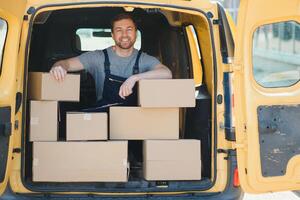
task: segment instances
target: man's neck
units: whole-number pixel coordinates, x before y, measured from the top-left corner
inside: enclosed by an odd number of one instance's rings
[[[121,57],[129,57],[133,52],[134,48],[132,47],[129,49],[123,49],[117,46],[113,46],[112,48],[117,55]]]

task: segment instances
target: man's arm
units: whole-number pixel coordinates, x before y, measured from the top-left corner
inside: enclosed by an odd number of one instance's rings
[[[124,82],[120,88],[119,92],[119,96],[124,99],[132,93],[132,89],[137,81],[141,80],[142,79],[171,79],[172,77],[172,73],[169,68],[164,65],[160,64],[159,64],[155,66],[154,69],[143,73],[137,74],[135,74],[131,76]]]
[[[76,71],[83,70],[84,68],[83,64],[80,61],[78,57],[72,57],[74,58],[64,59],[66,60],[61,60],[57,62],[52,66],[50,70],[50,74],[58,81],[63,81],[68,71]]]

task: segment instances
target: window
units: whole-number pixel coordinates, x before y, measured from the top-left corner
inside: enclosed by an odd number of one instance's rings
[[[85,28],[81,28],[76,30],[76,48],[81,51],[91,51],[99,49],[104,49],[115,44],[114,41],[111,36],[111,29],[103,29]],[[139,30],[137,32],[137,38],[134,47],[139,50],[141,47],[141,34]]]
[[[2,62],[3,58],[4,46],[7,33],[7,25],[6,21],[5,21],[2,19],[0,19],[0,74],[2,70]]]
[[[285,87],[290,86],[298,82],[300,78],[300,24],[296,22],[292,21],[283,22],[266,25],[260,27],[255,31],[253,39],[253,67],[254,77],[257,82],[264,87]]]

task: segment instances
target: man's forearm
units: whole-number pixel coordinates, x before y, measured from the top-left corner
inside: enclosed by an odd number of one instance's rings
[[[67,71],[77,71],[82,70],[84,69],[83,65],[80,61],[78,57],[72,57],[74,58],[64,59],[66,60],[61,60],[55,63],[52,68],[57,66],[61,66],[63,68]]]
[[[53,65],[53,67],[60,66],[66,70],[67,71],[69,71],[70,67],[68,62],[66,61],[68,60],[61,60],[57,62]]]
[[[136,81],[138,81],[142,79],[170,79],[172,78],[172,74],[170,70],[165,66],[162,65],[157,68],[153,69],[153,70],[138,74],[134,75],[134,79],[135,77]]]

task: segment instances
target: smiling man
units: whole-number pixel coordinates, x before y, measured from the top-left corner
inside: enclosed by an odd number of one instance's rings
[[[97,103],[96,107],[100,108],[111,104],[136,105],[136,82],[142,79],[157,79],[172,78],[171,72],[167,67],[162,64],[155,58],[134,48],[134,44],[137,36],[137,27],[133,17],[125,12],[114,17],[111,23],[112,38],[115,42],[115,45],[103,50],[98,50],[84,53],[79,56],[59,61],[54,64],[51,69],[50,72],[56,80],[63,81],[68,71],[87,70],[94,78],[96,87]]]

